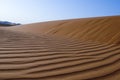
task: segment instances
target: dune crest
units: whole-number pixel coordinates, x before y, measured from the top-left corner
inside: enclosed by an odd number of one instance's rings
[[[0,27],[0,76],[0,80],[119,80],[120,78],[120,47],[119,43],[120,37],[120,16],[115,16],[117,17],[109,17],[81,19],[69,20],[57,21],[38,23],[18,26],[12,27]]]

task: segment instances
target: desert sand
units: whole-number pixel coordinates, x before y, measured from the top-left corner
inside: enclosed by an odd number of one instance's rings
[[[110,16],[108,17],[84,18],[80,19],[62,20],[36,23],[24,25],[9,27],[0,27],[0,80],[120,80],[120,16]]]

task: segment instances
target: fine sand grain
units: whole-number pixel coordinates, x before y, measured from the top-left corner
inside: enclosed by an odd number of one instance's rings
[[[120,47],[119,42],[120,44],[120,16],[115,16],[113,17],[107,17],[95,18],[81,19],[69,20],[57,21],[45,22],[33,24],[24,25],[12,27],[0,27],[0,80],[120,80]]]

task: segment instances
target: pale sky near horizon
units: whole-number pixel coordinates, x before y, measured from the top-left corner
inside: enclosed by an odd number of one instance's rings
[[[8,21],[22,23],[24,24],[38,22],[48,21],[55,20],[70,19],[79,18],[90,17],[105,16],[120,15],[120,0],[0,0],[0,20],[4,21]]]

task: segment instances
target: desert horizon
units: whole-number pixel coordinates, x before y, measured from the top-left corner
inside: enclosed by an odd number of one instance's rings
[[[0,0],[0,80],[120,80],[120,0]]]

